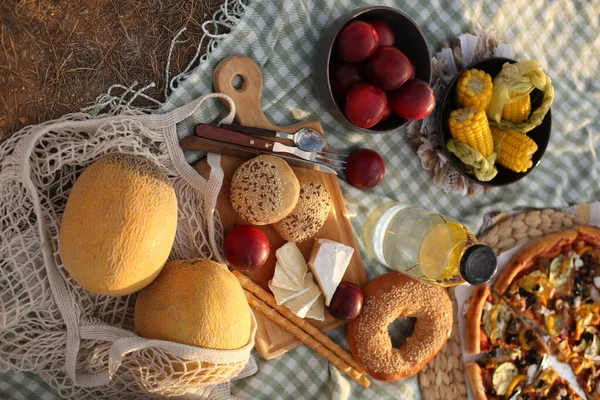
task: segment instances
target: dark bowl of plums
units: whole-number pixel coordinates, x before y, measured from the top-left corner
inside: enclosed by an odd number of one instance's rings
[[[418,25],[406,14],[396,8],[377,6],[353,11],[337,19],[325,31],[318,45],[313,71],[317,95],[328,112],[337,120],[353,130],[371,133],[382,133],[402,127],[410,120],[420,120],[429,115],[435,107],[435,96],[430,86],[431,76],[431,59],[428,45]]]

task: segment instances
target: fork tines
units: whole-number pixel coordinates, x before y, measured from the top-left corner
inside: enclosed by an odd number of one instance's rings
[[[315,160],[327,163],[334,168],[342,168],[345,166],[348,156],[344,154],[326,150],[322,150],[316,152]]]

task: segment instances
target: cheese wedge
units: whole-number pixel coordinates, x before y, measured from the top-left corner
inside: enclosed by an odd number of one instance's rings
[[[284,270],[280,263],[276,262],[273,279],[269,283],[270,287],[272,283],[273,287],[276,287],[290,291],[297,291],[302,289],[301,285],[296,284],[295,280],[292,280],[289,276]]]
[[[338,286],[342,279],[349,264],[354,250],[352,247],[327,239],[316,239],[308,264],[309,268],[315,277],[318,284],[324,296],[326,305],[329,306],[332,298]]]
[[[314,319],[319,321],[323,321],[325,312],[324,314],[325,309],[324,298],[321,292],[319,296],[317,299],[312,305],[307,312],[305,317],[308,318]]]
[[[308,270],[307,267],[306,262],[302,254],[294,242],[288,242],[276,251],[276,258],[283,270],[294,284],[300,287]]]
[[[279,287],[273,285],[273,280],[269,281],[268,285],[272,292],[278,305],[285,303],[287,301],[299,296],[308,291],[311,287],[316,285],[313,280],[312,273],[307,273],[304,278],[303,285],[299,290],[291,290],[283,289]]]
[[[290,309],[296,315],[301,318],[305,318],[306,314],[313,304],[314,304],[321,294],[319,287],[316,285],[312,285],[309,290],[301,295],[290,300],[283,304]]]

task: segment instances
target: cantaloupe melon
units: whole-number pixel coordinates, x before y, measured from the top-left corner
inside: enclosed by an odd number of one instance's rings
[[[85,289],[98,294],[118,296],[132,293],[146,286],[156,277],[167,260],[174,242],[177,222],[177,199],[173,188],[165,172],[145,157],[122,154],[110,154],[98,160],[84,170],[75,183],[69,195],[60,227],[59,250],[62,262],[72,278]]]
[[[174,261],[167,263],[158,277],[137,295],[134,316],[135,333],[144,338],[166,340],[209,349],[226,350],[238,349],[249,343],[252,326],[251,311],[240,283],[225,265],[202,259]]]

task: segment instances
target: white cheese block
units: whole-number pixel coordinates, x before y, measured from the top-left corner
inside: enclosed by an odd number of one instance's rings
[[[299,287],[301,286],[305,275],[308,270],[307,267],[306,262],[302,254],[294,242],[288,242],[276,251],[276,258],[283,270],[291,280]]]
[[[275,298],[278,305],[285,303],[285,302],[301,295],[309,290],[312,286],[316,286],[311,273],[307,273],[305,276],[302,287],[297,290],[289,290],[277,287],[273,285],[273,280],[269,281],[269,287],[273,293]]]
[[[325,298],[325,304],[329,306],[332,298],[349,264],[354,250],[352,247],[327,239],[316,239],[308,264],[309,269],[311,270],[317,281]]]
[[[306,315],[311,306],[315,303],[321,293],[317,285],[312,285],[309,290],[301,295],[290,300],[283,304],[290,309],[296,315],[301,318],[305,318]]]
[[[286,273],[280,263],[276,262],[273,279],[269,284],[279,288],[291,291],[296,291],[300,290],[303,286],[297,284],[296,282],[289,277],[288,273]]]
[[[312,305],[307,312],[305,317],[313,319],[320,321],[324,321],[325,309],[324,298],[321,292],[315,302]]]

